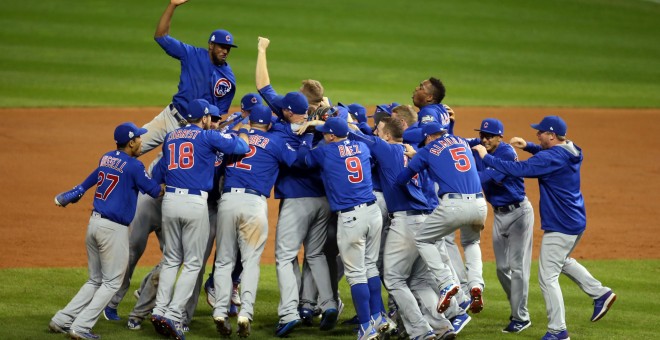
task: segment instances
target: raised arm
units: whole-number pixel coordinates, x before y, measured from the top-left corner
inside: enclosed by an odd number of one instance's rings
[[[270,42],[268,38],[262,37],[258,37],[258,51],[256,69],[255,73],[256,77],[256,86],[258,90],[259,90],[270,84],[269,73],[268,74],[266,51],[268,47]]]
[[[159,38],[169,34],[170,25],[173,14],[176,7],[188,1],[189,0],[171,0],[160,19],[153,38]]]

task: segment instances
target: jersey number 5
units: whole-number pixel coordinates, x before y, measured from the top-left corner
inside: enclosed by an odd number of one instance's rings
[[[106,174],[102,171],[98,172],[97,190],[94,197],[99,199],[104,200],[110,195],[118,183],[120,178],[114,174]],[[105,190],[101,193],[101,189],[106,179],[110,181],[110,183]]]
[[[459,148],[450,149],[450,151],[452,158],[455,162],[454,164],[456,169],[461,172],[466,172],[471,168],[471,164],[469,159],[466,153],[466,147],[457,147]]]
[[[177,144],[168,144],[169,153],[169,157],[170,161],[168,165],[168,170],[179,169],[189,169],[193,167],[194,163],[194,145],[190,142],[185,142],[178,145],[178,157],[177,154]]]
[[[363,174],[361,162],[358,157],[349,157],[345,159],[346,170],[351,173],[347,176],[350,183],[357,183],[362,182],[363,178]]]

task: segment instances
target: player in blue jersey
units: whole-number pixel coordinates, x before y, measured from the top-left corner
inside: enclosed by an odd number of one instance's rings
[[[219,126],[221,131],[225,132],[232,129],[243,121],[249,117],[250,112],[255,105],[262,105],[263,103],[262,99],[260,95],[256,93],[248,93],[242,97],[241,102],[241,111],[233,113],[226,118]]]
[[[534,214],[532,206],[525,194],[524,181],[522,177],[511,176],[484,165],[480,157],[475,157],[476,164],[487,201],[493,206],[494,216],[493,231],[493,245],[497,269],[497,276],[507,296],[511,308],[510,323],[502,332],[509,333],[517,333],[531,326],[530,315],[527,306],[532,253]],[[513,147],[502,140],[504,132],[504,128],[501,121],[491,118],[482,120],[479,130],[479,138],[468,138],[468,143],[472,146],[481,144],[485,147],[488,153],[494,157],[508,161],[517,161],[518,157]],[[473,305],[469,309],[480,309],[481,306]]]
[[[545,116],[540,123],[530,125],[537,130],[539,145],[517,137],[511,139],[510,144],[531,153],[532,157],[525,161],[516,162],[501,159],[489,154],[483,144],[473,147],[483,159],[484,164],[508,175],[513,176],[538,179],[540,191],[540,203],[541,227],[544,231],[539,258],[539,282],[546,305],[548,317],[548,330],[543,339],[570,339],[566,329],[565,312],[562,293],[559,283],[559,275],[563,273],[572,279],[588,295],[594,300],[594,311],[590,321],[596,321],[604,316],[617,298],[610,288],[604,286],[590,274],[588,270],[570,256],[580,239],[586,228],[586,216],[583,196],[580,190],[580,170],[583,157],[582,149],[566,138],[567,124],[559,116]]]
[[[51,332],[66,333],[73,339],[99,339],[98,335],[93,334],[91,330],[106,306],[121,285],[127,267],[129,252],[128,226],[135,214],[138,191],[157,197],[162,194],[162,187],[147,174],[142,163],[136,159],[141,153],[141,137],[148,131],[140,128],[129,122],[116,127],[114,134],[116,150],[108,152],[102,156],[97,167],[82,183],[71,190],[55,196],[55,203],[62,207],[78,201],[88,189],[96,185],[92,214],[90,218],[86,236],[88,259],[89,279],[64,309],[58,311],[48,324]]]
[[[337,117],[331,117],[322,125],[315,126],[316,130],[323,133],[325,144],[310,150],[313,134],[307,134],[299,152],[304,156],[305,163],[311,168],[320,168],[323,182],[328,198],[331,210],[338,213],[337,243],[345,269],[345,276],[350,286],[353,300],[360,323],[357,339],[371,339],[379,337],[378,331],[386,331],[389,325],[385,319],[384,308],[381,296],[381,282],[376,264],[380,245],[382,222],[379,209],[375,202],[371,177],[371,163],[369,150],[365,143],[347,140],[347,135],[349,130],[347,121]]]
[[[337,298],[334,294],[337,290],[336,269],[336,256],[330,253],[327,262],[324,246],[333,242],[332,221],[332,215],[321,180],[320,171],[305,168],[291,167],[281,169],[275,185],[275,199],[281,199],[276,230],[275,252],[280,298],[278,313],[280,318],[275,333],[278,337],[288,336],[302,322],[299,308],[299,286],[294,271],[299,271],[297,264],[297,256],[302,244],[305,248],[305,258],[309,265],[319,294],[318,303],[323,313],[320,329],[333,329],[339,312]],[[266,51],[270,42],[267,38],[259,37],[256,71],[256,85],[259,93],[272,110],[280,119],[270,129],[293,148],[298,150],[303,140],[297,133],[306,122],[308,109],[316,109],[323,101],[323,87],[316,81],[308,80],[303,82],[300,92],[290,92],[280,97],[271,86],[267,66]]]
[[[150,131],[143,138],[143,152],[149,151],[162,143],[166,134],[179,127],[187,124],[186,120],[187,108],[190,102],[196,99],[204,99],[219,108],[221,114],[227,114],[236,91],[236,81],[232,70],[227,62],[227,58],[232,48],[236,48],[232,34],[225,30],[219,29],[212,32],[208,41],[208,49],[188,45],[170,36],[169,33],[171,20],[175,10],[178,6],[187,2],[187,0],[171,0],[159,21],[154,35],[154,39],[168,55],[180,61],[181,68],[178,92],[174,95],[171,103],[158,115],[150,122],[143,126]]]
[[[231,136],[208,129],[211,123],[209,105],[206,100],[196,99],[190,103],[186,116],[189,124],[168,134],[163,145],[163,161],[166,168],[165,177],[166,187],[162,205],[162,228],[165,241],[164,260],[160,274],[156,305],[152,314],[152,322],[159,333],[168,333],[176,339],[183,339],[184,308],[192,294],[195,283],[198,277],[209,236],[209,222],[207,202],[208,192],[213,186],[213,174],[217,150],[226,154],[244,154],[248,152],[247,135]],[[183,268],[177,281],[177,272],[182,264]]]
[[[238,249],[240,249],[244,271],[241,293],[242,304],[238,317],[238,336],[243,337],[249,336],[254,314],[254,307],[260,271],[259,263],[268,235],[268,221],[267,200],[280,170],[280,166],[291,167],[296,160],[297,152],[275,133],[268,132],[271,122],[272,112],[267,106],[259,105],[252,108],[249,118],[250,124],[241,127],[241,131],[248,129],[250,151],[242,157],[232,156],[227,161],[223,193],[219,206],[218,217],[216,268],[214,276],[215,287],[217,296],[213,311],[213,316],[218,332],[225,337],[232,333],[228,318],[231,290],[231,274]]]
[[[453,134],[453,124],[450,118],[450,114],[446,106],[442,104],[446,91],[444,84],[437,78],[432,77],[423,81],[417,86],[413,92],[412,100],[415,107],[419,108],[418,117],[418,123],[410,125],[409,129],[404,132],[404,142],[417,144],[423,141],[424,137],[422,136],[421,125],[431,122],[438,122],[443,126],[448,127],[448,133]]]
[[[447,133],[444,127],[435,121],[423,125],[423,131],[425,147],[415,154],[414,150],[409,149],[410,155],[415,155],[407,168],[397,177],[397,184],[404,185],[417,173],[428,168],[431,179],[439,185],[438,196],[441,202],[425,221],[424,225],[416,235],[416,244],[421,255],[427,264],[440,289],[440,295],[437,307],[439,313],[444,312],[449,306],[452,297],[458,293],[460,287],[455,281],[451,268],[442,262],[442,247],[436,248],[435,243],[460,228],[462,237],[469,246],[465,248],[468,276],[472,289],[482,291],[484,286],[482,271],[481,253],[478,240],[486,218],[487,209],[474,159],[469,146],[464,139]]]

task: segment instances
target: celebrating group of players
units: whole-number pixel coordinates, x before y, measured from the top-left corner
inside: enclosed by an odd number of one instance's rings
[[[578,170],[582,152],[565,138],[567,125],[556,115],[532,126],[539,131],[540,146],[515,138],[508,144],[502,141],[504,127],[497,119],[485,119],[479,128],[479,139],[453,136],[454,112],[444,104],[445,86],[433,76],[417,85],[412,96],[414,106],[393,104],[377,106],[373,128],[367,124],[366,108],[358,104],[331,104],[318,80],[303,80],[300,90],[279,96],[269,82],[266,53],[270,40],[259,37],[256,71],[256,92],[241,99],[241,111],[225,119],[236,91],[236,80],[226,60],[235,40],[227,30],[213,31],[206,49],[184,44],[168,34],[173,11],[187,0],[171,0],[156,29],[155,39],[165,52],[181,62],[179,90],[160,114],[142,128],[126,122],[115,129],[117,149],[104,154],[97,167],[84,182],[54,199],[61,206],[76,202],[95,184],[94,208],[87,233],[90,278],[69,304],[52,318],[48,328],[76,339],[99,338],[90,331],[102,313],[108,320],[119,320],[117,306],[127,292],[133,271],[146,246],[149,233],[157,232],[164,258],[141,282],[136,305],[128,317],[128,329],[139,330],[148,316],[159,334],[183,340],[188,332],[202,285],[206,290],[218,333],[224,336],[232,335],[231,316],[237,316],[237,335],[250,336],[259,277],[259,264],[268,234],[267,200],[273,188],[280,205],[276,229],[275,252],[280,299],[275,336],[285,337],[320,313],[320,330],[333,330],[343,307],[337,286],[341,275],[346,275],[355,308],[359,339],[375,339],[385,334],[421,339],[453,339],[484,306],[480,238],[490,201],[495,215],[493,233],[498,278],[511,304],[510,321],[503,332],[517,333],[532,325],[527,307],[534,217],[533,209],[525,194],[523,177],[538,177],[542,189],[541,218],[563,211],[579,226],[575,228],[560,220],[541,227],[547,232],[563,234],[555,243],[543,243],[539,274],[550,321],[545,339],[568,339],[561,296],[556,279],[560,272],[569,273],[596,302],[592,322],[601,318],[617,297],[568,256],[584,231],[584,210],[577,171],[577,189],[544,193],[544,176],[555,176],[548,165],[518,162],[513,146],[538,154],[557,145],[568,153],[565,163]],[[162,144],[162,153],[146,171],[136,157]],[[204,284],[203,275],[215,241],[216,253],[212,273]],[[547,180],[549,186],[576,182],[576,178]],[[459,228],[465,263],[453,238]],[[383,284],[389,294],[386,310],[381,294]],[[302,271],[296,255],[304,245]]]

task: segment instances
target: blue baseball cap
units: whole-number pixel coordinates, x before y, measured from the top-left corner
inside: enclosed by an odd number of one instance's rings
[[[531,127],[537,130],[544,132],[552,132],[559,136],[565,136],[567,132],[567,126],[565,122],[558,116],[545,116],[539,124],[531,124]]]
[[[496,119],[492,118],[488,118],[483,120],[479,129],[475,129],[475,131],[478,131],[494,135],[498,135],[502,137],[504,130],[502,122]]]
[[[420,148],[423,147],[427,136],[435,134],[440,132],[444,130],[446,130],[446,128],[442,126],[443,125],[439,123],[434,121],[433,122],[425,123],[426,124],[421,124],[422,134],[423,139],[422,140],[418,145]]]
[[[220,111],[218,107],[214,105],[210,104],[209,105],[209,114],[214,117],[220,117]]]
[[[336,106],[338,107],[333,107],[331,113],[331,117],[337,117],[342,119],[346,121],[348,121],[349,112],[345,106]]]
[[[302,93],[298,92],[289,92],[282,98],[281,103],[281,109],[287,109],[291,111],[295,114],[301,115],[306,114],[309,105],[306,97]]]
[[[196,119],[201,118],[206,115],[210,114],[210,106],[209,102],[204,99],[195,99],[188,104],[186,118]]]
[[[244,95],[241,100],[241,109],[246,111],[250,111],[255,105],[262,105],[262,100],[260,95],[255,93],[249,93],[245,95]]]
[[[238,46],[234,45],[234,40],[233,36],[229,31],[221,29],[219,29],[212,32],[209,38],[209,43],[213,43],[221,45],[226,45],[237,48]]]
[[[267,124],[271,123],[272,112],[269,107],[262,105],[255,105],[250,112],[249,118],[250,122],[253,122],[261,124]]]
[[[400,104],[396,102],[392,102],[391,104],[381,104],[376,106],[376,111],[375,109],[374,115],[370,116],[371,117],[380,112],[384,112],[391,116],[392,112],[392,109],[400,105]]]
[[[130,122],[126,122],[117,126],[114,132],[114,139],[116,144],[124,144],[128,143],[131,139],[145,134],[148,130],[144,128],[138,128],[134,123]]]
[[[359,122],[365,122],[367,121],[366,112],[366,108],[363,106],[357,103],[353,103],[353,104],[348,105],[348,111],[353,117],[353,118]]]
[[[337,117],[330,117],[325,121],[324,125],[316,126],[316,131],[333,134],[339,137],[347,137],[349,129],[347,121],[341,118]]]

